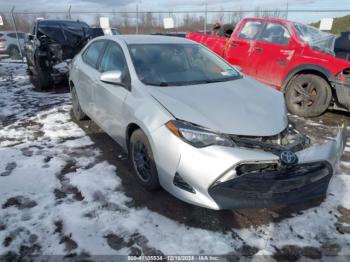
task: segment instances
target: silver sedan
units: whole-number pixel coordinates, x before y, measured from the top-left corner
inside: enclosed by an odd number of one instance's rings
[[[121,35],[97,38],[90,42],[72,61],[69,81],[72,95],[74,116],[79,120],[90,118],[96,123],[128,152],[134,169],[135,178],[147,189],[154,190],[161,186],[178,198],[190,203],[212,209],[227,209],[247,207],[264,207],[282,204],[288,204],[325,196],[331,178],[335,173],[335,166],[343,151],[345,142],[344,129],[339,129],[336,138],[321,145],[311,145],[310,139],[289,125],[284,102],[283,94],[252,79],[245,77],[236,69],[206,48],[187,39],[163,36]]]

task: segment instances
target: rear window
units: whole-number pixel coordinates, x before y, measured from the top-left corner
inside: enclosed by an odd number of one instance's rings
[[[261,30],[263,25],[263,23],[259,21],[247,21],[241,30],[239,34],[239,37],[243,39],[255,39],[258,34]]]
[[[13,38],[17,38],[16,33],[11,33],[7,34],[8,37]],[[24,39],[25,35],[24,33],[18,33],[18,37],[22,39]]]
[[[105,43],[105,41],[97,41],[92,43],[91,43],[88,48],[84,52],[82,57],[84,62],[95,68],[97,68],[97,62],[100,55],[103,50]]]
[[[86,23],[77,21],[69,21],[51,20],[43,20],[38,22],[38,27],[62,27],[75,28],[79,29],[83,27],[89,27]]]

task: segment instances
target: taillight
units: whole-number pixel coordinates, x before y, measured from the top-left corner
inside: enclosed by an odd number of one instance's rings
[[[0,38],[0,42],[5,42],[8,41],[4,38]]]

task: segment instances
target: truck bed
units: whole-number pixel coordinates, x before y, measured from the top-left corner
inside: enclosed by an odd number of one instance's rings
[[[228,38],[223,37],[214,35],[210,35],[201,33],[194,32],[191,32],[187,33],[186,38],[187,38],[203,45],[207,47],[213,51],[220,56],[223,56],[223,52],[225,48],[224,48],[227,42],[228,42]]]

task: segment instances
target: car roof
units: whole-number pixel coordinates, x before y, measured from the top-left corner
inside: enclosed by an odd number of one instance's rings
[[[108,36],[107,38],[116,40],[119,39],[123,40],[127,44],[188,44],[195,43],[192,41],[184,38],[168,36],[154,35],[114,35],[112,36]]]
[[[36,20],[37,24],[44,25],[59,25],[64,24],[62,25],[69,24],[82,24],[88,26],[86,22],[79,20],[68,20],[50,19],[38,19],[40,20]]]
[[[277,18],[261,17],[245,17],[247,18],[242,19],[246,21],[247,20],[253,20],[258,21],[271,22],[284,23],[295,23],[292,21],[281,18]]]

